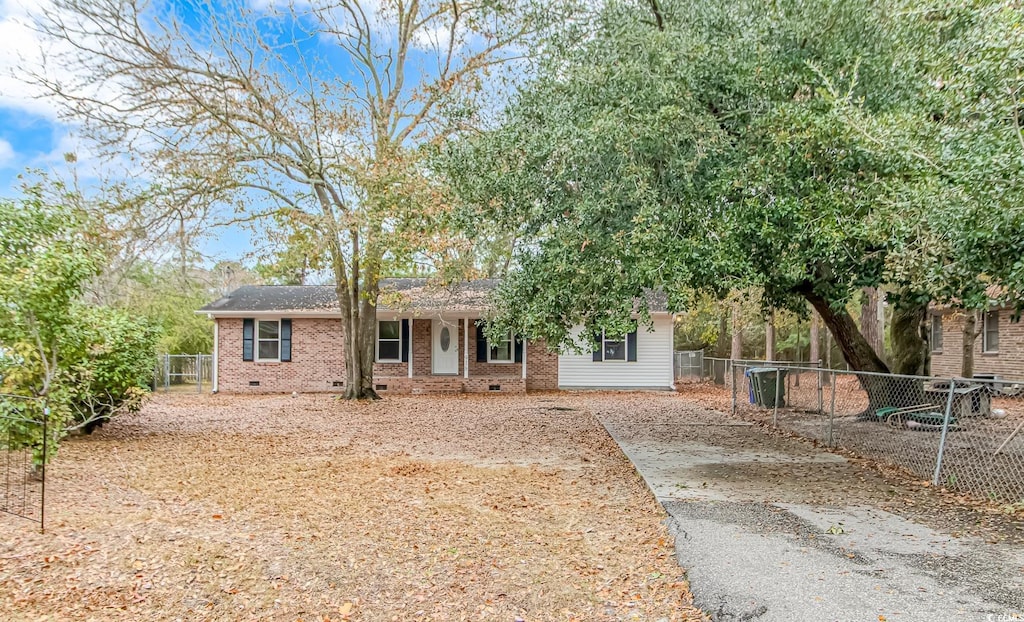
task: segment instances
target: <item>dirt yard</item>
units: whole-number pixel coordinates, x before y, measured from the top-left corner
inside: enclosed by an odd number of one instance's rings
[[[682,570],[676,565],[662,510],[581,399],[566,395],[392,398],[373,404],[349,404],[324,396],[229,397],[172,394],[157,396],[141,413],[115,422],[93,436],[67,440],[48,473],[48,532],[41,536],[29,522],[0,516],[0,620],[562,620],[698,620]]]

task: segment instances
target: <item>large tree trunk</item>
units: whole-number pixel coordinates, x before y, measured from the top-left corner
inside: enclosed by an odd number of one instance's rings
[[[885,353],[883,333],[880,318],[881,301],[878,289],[873,287],[867,287],[863,289],[864,299],[861,309],[861,332],[866,340],[873,348],[881,360],[885,361]]]
[[[892,372],[898,374],[924,376],[929,374],[930,363],[927,339],[927,304],[906,305],[898,304],[894,307],[890,332],[892,350],[891,361]]]
[[[847,362],[854,371],[873,373],[857,374],[858,383],[867,395],[868,405],[861,415],[873,419],[878,409],[885,407],[901,407],[916,406],[926,402],[921,383],[915,380],[889,376],[890,370],[860,332],[852,316],[843,308],[837,310],[832,308],[828,301],[808,284],[798,290],[816,309],[838,344]],[[898,313],[894,313],[893,329],[904,326],[903,317]],[[904,350],[897,348],[894,339],[893,359]],[[920,323],[914,324],[915,331],[920,329]]]
[[[738,298],[732,301],[731,306],[732,339],[731,341],[730,358],[734,360],[742,359],[742,340],[743,336],[742,331],[741,304]]]
[[[346,371],[346,389],[344,395],[345,399],[380,399],[373,386],[374,345],[376,318],[375,296],[372,303],[368,298],[358,299],[353,308],[348,312],[343,309],[344,336]],[[352,298],[354,293],[347,287],[338,287],[339,300],[344,296]]]
[[[888,373],[889,369],[861,333],[853,318],[845,308],[833,309],[830,301],[820,294],[809,284],[805,284],[797,290],[816,310],[838,344],[847,362],[853,370],[881,373]]]
[[[729,348],[728,341],[729,319],[726,314],[722,313],[719,318],[719,327],[715,351],[715,356],[719,358],[726,358],[729,354],[728,350]]]
[[[373,371],[376,329],[376,307],[379,290],[378,278],[371,259],[363,259],[366,269],[361,269],[359,255],[359,233],[354,231],[350,234],[353,241],[353,260],[347,271],[343,261],[335,258],[336,292],[342,313],[346,369],[346,384],[344,398],[349,399],[380,399],[373,386]]]
[[[972,378],[974,374],[974,346],[977,338],[980,334],[980,330],[978,330],[978,311],[971,310],[966,312],[964,316],[964,322],[962,334],[962,364],[961,375],[965,378]]]

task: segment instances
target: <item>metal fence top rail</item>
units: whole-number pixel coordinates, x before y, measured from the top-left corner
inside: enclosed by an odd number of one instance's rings
[[[776,360],[754,359],[735,359],[716,357],[709,357],[705,356],[703,360],[712,361],[721,361],[744,365],[749,364],[758,364],[784,366],[792,367],[795,366],[808,366],[816,369],[821,366],[821,362],[807,361],[792,361]]]
[[[773,361],[745,359],[734,359],[705,357],[705,360],[730,362],[737,366],[746,366],[752,364],[767,366],[774,366],[801,371],[819,371],[841,375],[852,375],[917,380],[933,382],[939,381],[954,382],[958,384],[993,384],[1024,385],[1024,380],[1010,377],[987,378],[971,378],[960,376],[927,376],[838,369],[830,369],[818,366],[811,362]]]

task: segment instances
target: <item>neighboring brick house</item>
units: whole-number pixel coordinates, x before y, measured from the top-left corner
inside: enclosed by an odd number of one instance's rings
[[[476,392],[521,392],[565,388],[672,388],[672,319],[660,297],[650,297],[654,329],[595,341],[594,351],[583,354],[550,352],[543,342],[521,340],[511,335],[505,340],[489,343],[478,325],[488,314],[487,299],[496,281],[479,279],[450,288],[428,287],[426,279],[384,279],[381,284],[373,382],[380,393]],[[218,392],[341,392],[345,387],[344,339],[340,312],[333,286],[244,286],[199,310],[215,321],[213,391]]]
[[[996,375],[1002,378],[1014,380],[1024,380],[1024,321],[1014,321],[1014,310],[1007,307],[995,307],[981,314],[974,329],[979,332],[974,344],[974,375]],[[933,375],[945,377],[960,376],[962,371],[965,310],[934,308],[931,312],[931,370]]]

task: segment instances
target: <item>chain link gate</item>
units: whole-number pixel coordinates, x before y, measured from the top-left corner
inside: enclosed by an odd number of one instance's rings
[[[154,372],[154,390],[167,392],[176,391],[188,391],[193,390],[197,393],[202,393],[204,388],[212,389],[213,361],[213,356],[208,354],[178,355],[164,354],[158,356]]]
[[[674,351],[674,377],[676,381],[684,380],[695,381],[702,381],[704,377],[703,369],[704,365],[703,351],[698,350],[694,351]]]

